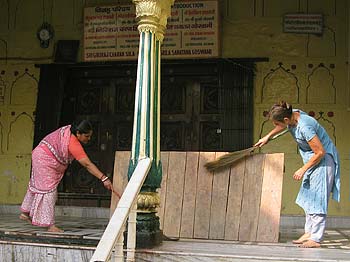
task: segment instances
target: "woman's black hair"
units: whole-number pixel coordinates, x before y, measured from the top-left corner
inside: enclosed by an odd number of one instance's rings
[[[269,118],[272,120],[280,122],[283,122],[284,118],[286,118],[290,119],[292,115],[293,111],[292,109],[292,105],[291,105],[284,101],[280,101],[280,102],[272,106],[269,112]]]
[[[77,135],[77,131],[78,132],[82,134],[87,134],[92,131],[92,125],[90,121],[86,120],[81,120],[83,121],[73,123],[71,126],[70,130],[72,134]]]

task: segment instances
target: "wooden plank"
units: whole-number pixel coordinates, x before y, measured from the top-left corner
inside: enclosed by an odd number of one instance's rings
[[[212,198],[211,205],[210,224],[209,239],[224,239],[225,231],[225,223],[228,192],[229,183],[230,169],[228,168],[218,172],[213,173],[213,181]],[[217,158],[225,154],[225,152],[216,152],[216,158]]]
[[[246,163],[243,193],[242,209],[240,222],[239,237],[239,241],[256,241],[258,224],[260,207],[261,192],[263,172],[263,165],[265,157],[264,154],[258,154],[246,157]]]
[[[158,210],[158,214],[160,222],[160,229],[163,229],[164,217],[165,208],[166,202],[166,194],[167,184],[168,172],[169,156],[169,152],[161,152],[162,173],[161,189],[160,187],[158,190],[158,192],[160,196],[160,205]]]
[[[264,169],[264,173],[262,187],[260,210],[259,221],[257,235],[257,242],[278,242],[279,235],[280,215],[281,210],[282,190],[283,177],[284,159],[284,153],[277,153],[275,154],[268,154],[265,156]]]
[[[243,189],[245,165],[246,163],[245,158],[238,162],[231,168],[229,180],[229,191],[227,203],[227,209],[225,221],[225,231],[224,240],[238,240],[239,229],[241,216],[241,212]]]
[[[203,238],[207,239],[209,236],[210,214],[211,202],[212,188],[213,174],[207,171],[204,165],[206,162],[211,161],[215,159],[215,152],[201,152],[200,155],[198,174],[197,190],[196,197],[195,224],[194,222],[194,238]]]
[[[180,233],[180,238],[193,238],[194,224],[195,211],[196,199],[196,194],[195,194],[197,187],[198,168],[199,162],[199,152],[187,152],[186,163],[185,180],[184,187],[184,194],[182,210],[181,226]]]
[[[122,195],[126,186],[128,182],[128,178],[127,176],[129,164],[131,153],[130,151],[116,151],[115,154],[115,160],[113,178],[113,187],[115,191]],[[110,207],[110,215],[111,217],[119,201],[119,198],[113,194],[112,195]]]
[[[166,198],[164,217],[163,231],[165,236],[172,237],[179,237],[180,233],[181,216],[183,195],[184,179],[186,159],[186,152],[170,152],[169,156],[168,173],[167,183]]]

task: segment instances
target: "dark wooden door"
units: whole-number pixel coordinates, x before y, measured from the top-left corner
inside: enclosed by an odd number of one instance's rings
[[[248,62],[235,62],[230,60],[218,61],[211,61],[201,60],[194,63],[181,64],[171,63],[163,65],[161,92],[161,150],[166,151],[172,150],[189,151],[234,151],[252,146],[253,141],[253,95],[254,73],[254,63]]]
[[[202,60],[185,62],[167,61],[162,62],[161,93],[161,151],[232,151],[251,146],[252,142],[252,135],[253,67],[253,63],[241,64],[218,60]],[[61,109],[58,113],[60,121],[59,125],[68,124],[83,119],[89,119],[94,124],[94,132],[92,140],[85,148],[91,160],[105,173],[112,177],[115,151],[131,150],[133,120],[134,100],[136,81],[136,63],[124,63],[124,64],[68,66],[65,69],[64,95],[62,101]],[[77,163],[73,163],[67,173],[59,187],[59,204],[70,205],[97,206],[109,206],[110,193],[105,190],[100,182]]]
[[[134,65],[131,66],[125,65],[117,67],[94,67],[72,68],[70,72],[70,76],[67,82],[62,117],[62,125],[83,119],[87,119],[91,121],[93,125],[93,135],[89,144],[85,146],[85,150],[92,161],[107,175],[113,177],[114,154],[116,150],[130,150],[132,129],[134,97],[134,92],[136,84],[136,74]],[[103,186],[101,182],[90,174],[75,161],[70,167],[60,186],[59,204],[68,205],[79,204],[77,205],[109,206],[110,194]]]
[[[220,120],[220,116],[218,108],[218,91],[220,87],[219,77],[216,71],[206,65],[197,65],[194,69],[193,66],[173,65],[166,66],[162,76],[161,97],[161,150],[166,151],[172,150],[185,151],[212,150],[221,149],[221,138],[217,131],[219,127]]]

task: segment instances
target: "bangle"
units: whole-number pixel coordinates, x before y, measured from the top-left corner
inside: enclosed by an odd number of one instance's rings
[[[103,182],[104,182],[110,178],[107,176],[106,176],[100,180]]]

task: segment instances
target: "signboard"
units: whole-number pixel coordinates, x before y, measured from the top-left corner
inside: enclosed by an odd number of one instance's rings
[[[283,18],[283,31],[286,33],[302,33],[317,34],[319,35],[323,33],[323,15],[321,14],[300,14],[297,13],[293,14],[285,14]]]
[[[176,1],[173,6],[171,12],[171,17],[168,18],[168,22],[161,51],[163,58],[171,58],[178,59],[219,57],[219,44],[218,35],[219,31],[218,6],[218,0],[203,0],[201,1]],[[99,6],[93,7],[86,7],[84,10],[84,44],[83,61],[90,61],[136,60],[139,46],[139,34],[135,17],[135,5],[131,4],[129,5]]]

